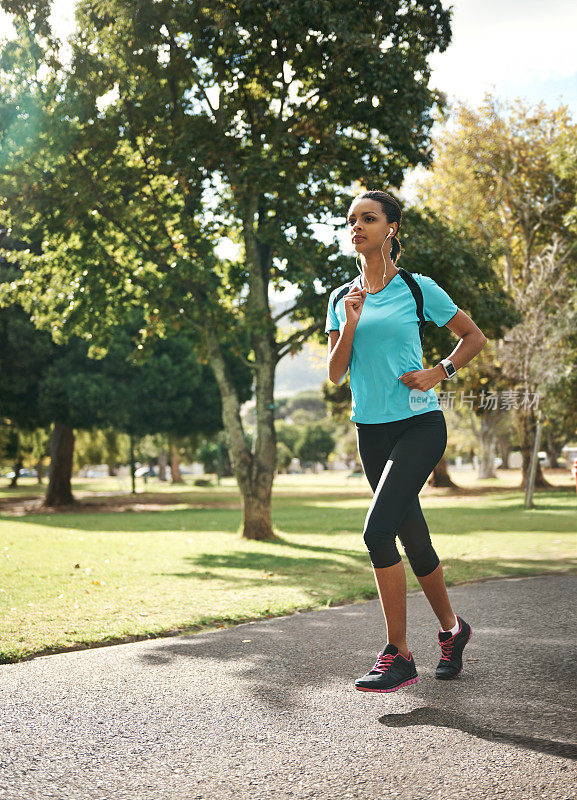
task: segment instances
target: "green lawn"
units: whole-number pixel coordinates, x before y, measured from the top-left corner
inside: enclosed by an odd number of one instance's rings
[[[362,536],[363,521],[372,495],[365,478],[347,480],[342,473],[277,477],[272,511],[277,540],[259,543],[239,537],[240,503],[234,480],[226,478],[214,489],[149,485],[146,494],[140,481],[135,509],[101,512],[95,511],[13,515],[15,510],[4,505],[0,518],[0,661],[5,662],[82,645],[107,643],[169,632],[230,624],[236,621],[288,613],[294,610],[377,597],[372,570]],[[513,481],[510,473],[506,477],[469,485],[492,487],[490,493],[452,496],[445,490],[423,489],[421,499],[435,546],[443,565],[448,585],[490,577],[560,571],[577,572],[577,500],[569,479],[556,489],[535,494],[535,509],[524,510],[521,490],[498,490]],[[115,491],[114,479],[74,482],[74,492],[92,502],[106,502],[94,492]],[[38,487],[31,479],[15,493],[0,486],[0,498],[38,496]],[[409,591],[420,588],[404,557]],[[159,510],[146,510],[146,501],[163,500],[152,507]]]

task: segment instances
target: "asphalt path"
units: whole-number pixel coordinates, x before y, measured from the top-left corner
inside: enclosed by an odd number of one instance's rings
[[[484,581],[448,588],[454,609],[473,626],[460,678],[448,682],[434,679],[434,670],[440,656],[436,620],[422,592],[408,595],[409,642],[419,674],[419,683],[389,694],[356,692],[353,681],[370,669],[385,641],[384,624],[378,600],[237,625],[228,629],[65,653],[0,666],[0,799],[65,798],[69,800],[276,800],[310,798],[325,800],[402,798],[408,800],[472,800],[492,798],[565,800],[577,798],[576,617],[577,575],[561,575]]]

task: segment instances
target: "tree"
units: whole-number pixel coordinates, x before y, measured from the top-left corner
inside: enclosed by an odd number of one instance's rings
[[[208,5],[177,0],[143,0],[136,6],[113,0],[104,6],[95,0],[81,0],[70,70],[53,68],[41,85],[29,76],[12,78],[8,118],[21,135],[4,137],[2,158],[13,165],[1,189],[13,218],[43,241],[42,256],[30,260],[25,289],[36,325],[53,325],[60,337],[76,333],[90,338],[95,347],[106,347],[108,330],[129,304],[138,304],[146,312],[143,340],[163,333],[177,322],[196,331],[198,359],[209,361],[220,390],[227,440],[243,502],[244,536],[261,540],[271,536],[270,500],[275,467],[274,380],[276,364],[322,327],[328,290],[345,279],[335,243],[325,246],[315,237],[313,224],[344,215],[354,183],[399,186],[407,166],[429,162],[430,111],[444,99],[429,89],[428,54],[448,47],[450,13],[436,0],[404,0],[385,6],[376,0],[326,3],[304,0],[288,3],[245,0],[240,5],[218,0]],[[257,406],[257,425],[252,449],[247,446],[240,414],[240,401],[224,354],[229,347],[253,372]],[[294,306],[273,318],[269,304],[269,286],[280,287],[286,282],[300,287]],[[226,233],[241,245],[238,261],[218,260],[213,245]],[[278,337],[277,322],[288,313],[300,328],[284,338]],[[34,129],[14,110],[23,104],[34,109]],[[10,9],[26,24],[24,1],[11,0]]]
[[[435,141],[436,156],[432,168],[421,182],[420,202],[442,214],[448,223],[463,230],[469,239],[489,254],[502,287],[515,302],[516,309],[527,315],[532,307],[523,298],[530,300],[536,279],[533,273],[540,270],[539,256],[557,233],[569,252],[572,268],[566,271],[562,292],[563,302],[567,303],[575,289],[575,249],[577,238],[566,221],[574,211],[577,186],[577,169],[560,169],[557,158],[561,142],[575,141],[577,126],[572,125],[567,107],[548,111],[542,103],[533,108],[518,100],[510,104],[501,103],[488,94],[479,109],[472,109],[460,102],[453,111],[453,125],[446,127]],[[526,481],[535,425],[534,405],[519,404],[513,408],[523,460],[523,487]],[[502,374],[512,391],[531,394],[533,389],[527,385],[519,386],[519,376],[528,377],[528,372],[509,358]],[[547,328],[533,329],[546,342],[563,336],[556,328],[562,320],[558,315],[548,319]],[[535,485],[547,485],[539,465]],[[526,333],[531,324],[530,319],[516,321]],[[504,335],[499,335],[498,348],[503,347]]]
[[[38,469],[41,467],[41,458],[45,450],[46,429],[51,421],[38,397],[45,369],[54,356],[56,348],[48,332],[37,330],[30,322],[26,313],[19,304],[15,304],[6,309],[0,308],[0,417],[9,420],[8,428],[9,434],[6,451],[14,460],[14,474],[9,487],[15,489],[25,456],[36,457]],[[18,274],[18,266],[5,257],[0,257],[0,283],[11,280]],[[0,240],[13,258],[18,244],[7,240],[6,231],[1,231]],[[41,478],[41,468],[39,473],[39,482]]]
[[[115,476],[119,465],[129,460],[129,444],[126,436],[113,428],[109,427],[103,429],[95,428],[85,431],[78,431],[75,440],[73,470],[81,469],[88,465],[107,464],[109,477]]]
[[[302,461],[312,461],[313,463],[326,462],[336,443],[334,438],[330,432],[321,424],[317,423],[309,423],[304,426],[296,443],[295,450],[296,456]]]
[[[47,332],[36,329],[20,306],[12,305],[0,311],[0,413],[10,420],[12,437],[8,444],[15,461],[15,476],[11,483],[15,487],[25,448],[38,457],[44,449],[43,428],[52,424],[50,478],[43,504],[48,508],[74,504],[71,482],[76,429],[88,430],[98,425],[122,431],[134,437],[160,432],[176,437],[199,433],[216,433],[223,427],[220,396],[210,367],[198,363],[189,334],[182,334],[154,340],[147,349],[145,359],[133,360],[134,341],[142,324],[142,313],[132,309],[131,321],[112,330],[112,342],[105,357],[100,359],[89,358],[90,343],[73,335],[65,344],[56,345]],[[244,402],[251,397],[251,373],[245,366],[227,352],[225,356],[238,396]],[[19,267],[5,260],[0,266],[0,287],[18,274]]]
[[[513,295],[516,306],[521,313],[523,321],[505,335],[502,348],[502,359],[506,374],[531,395],[545,394],[544,387],[559,385],[559,379],[576,378],[575,351],[571,346],[570,336],[574,334],[577,318],[577,304],[571,309],[567,302],[569,279],[569,253],[562,245],[559,234],[553,233],[551,244],[532,256],[526,281],[522,284],[513,286]],[[524,474],[528,473],[532,452],[530,448],[534,431],[527,429],[521,439],[521,451],[523,460]],[[569,407],[575,420],[576,403],[572,402]],[[521,416],[527,427],[530,423],[529,415],[525,414]],[[567,409],[562,416],[567,420]],[[545,397],[546,411],[548,405]]]
[[[211,371],[207,366],[198,363],[190,337],[182,335],[155,340],[148,349],[145,360],[133,361],[133,341],[140,324],[138,313],[134,311],[130,322],[113,330],[112,341],[105,357],[98,359],[88,358],[89,343],[73,336],[67,344],[58,347],[57,354],[43,376],[40,394],[42,405],[54,421],[51,477],[45,502],[49,506],[74,503],[70,484],[75,428],[87,429],[95,425],[110,426],[135,438],[151,433],[163,433],[180,437],[195,432],[216,432],[222,428],[220,397]],[[243,401],[251,397],[248,370],[226,353],[227,359],[236,390]]]

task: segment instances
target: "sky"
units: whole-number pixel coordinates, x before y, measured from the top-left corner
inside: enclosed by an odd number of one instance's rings
[[[446,92],[449,103],[463,101],[471,105],[480,105],[487,90],[505,101],[521,97],[530,104],[544,101],[549,108],[567,105],[573,118],[577,120],[577,48],[574,41],[577,28],[577,2],[573,0],[550,0],[546,4],[539,0],[456,0],[451,4],[443,2],[443,8],[452,8],[451,28],[453,41],[443,53],[434,53],[427,59],[431,69],[429,87]],[[404,200],[410,202],[414,196],[413,188],[423,168],[419,167],[407,173],[400,194]]]
[[[574,114],[577,110],[577,49],[575,45],[575,32],[577,28],[577,3],[571,0],[500,0],[457,0],[452,5],[452,42],[444,53],[436,53],[429,57],[432,74],[431,84],[461,99],[476,103],[482,99],[484,88],[493,83],[499,95],[506,97],[525,96],[532,101],[544,100],[556,106],[558,100],[570,105]]]
[[[451,4],[443,2],[443,7],[452,9],[452,41],[445,52],[432,54],[428,59],[431,70],[430,87],[439,89],[446,93],[450,103],[459,99],[473,105],[479,105],[488,90],[504,100],[520,97],[531,103],[543,101],[551,108],[567,103],[573,116],[577,120],[577,47],[574,40],[577,27],[577,1],[569,0],[456,0]],[[55,0],[52,15],[52,26],[63,40],[73,29],[75,0]],[[413,188],[421,170],[417,168],[406,175],[400,194],[401,201],[410,203],[414,195]],[[345,228],[338,231],[343,254],[353,255]],[[332,240],[333,230],[320,225],[316,235],[328,241]],[[287,300],[295,293],[289,289],[281,294],[271,292],[271,298]],[[231,256],[234,252],[224,240],[218,250],[223,256]],[[0,12],[0,30],[5,31],[6,19]]]

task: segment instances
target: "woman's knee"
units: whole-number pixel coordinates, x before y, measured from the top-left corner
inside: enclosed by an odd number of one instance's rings
[[[402,560],[396,545],[396,536],[384,533],[378,535],[365,529],[363,536],[364,541],[369,553],[371,563],[374,567],[381,568],[391,566],[398,563]]]
[[[416,577],[423,577],[434,571],[440,562],[431,542],[430,540],[422,542],[417,546],[404,547],[405,553],[409,561],[412,570]]]

